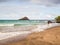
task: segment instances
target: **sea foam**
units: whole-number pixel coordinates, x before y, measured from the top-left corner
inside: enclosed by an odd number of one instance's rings
[[[0,24],[0,26],[14,26],[14,24]]]

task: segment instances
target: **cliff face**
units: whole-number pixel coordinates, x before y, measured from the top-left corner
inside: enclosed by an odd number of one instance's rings
[[[18,20],[29,20],[29,18],[28,17],[24,17],[22,18]]]

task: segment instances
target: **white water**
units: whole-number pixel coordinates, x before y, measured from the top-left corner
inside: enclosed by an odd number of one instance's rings
[[[14,26],[14,24],[0,24],[0,26]]]
[[[16,32],[4,33],[0,33],[0,40],[6,39],[12,37],[19,35],[31,33],[29,31],[25,31],[23,32]]]
[[[35,32],[39,32],[44,30],[45,29],[57,26],[60,26],[59,24],[53,23],[55,24],[51,24],[47,25],[49,24],[43,25],[37,25],[37,28],[30,30],[32,31],[26,31],[16,32],[12,32],[8,33],[10,32],[4,33],[0,33],[0,40],[6,39],[11,37],[11,38],[18,35],[29,34]]]
[[[31,31],[33,32],[37,32],[44,31],[46,29],[57,26],[60,26],[60,24],[55,23],[51,23],[51,24],[39,25],[37,25],[37,28]]]

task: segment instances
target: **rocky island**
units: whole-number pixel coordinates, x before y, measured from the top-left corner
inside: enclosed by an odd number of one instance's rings
[[[18,20],[29,20],[29,18],[28,17],[24,17],[22,18]]]

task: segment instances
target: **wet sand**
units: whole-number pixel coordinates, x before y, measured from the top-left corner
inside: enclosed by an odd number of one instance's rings
[[[1,40],[0,41],[0,45],[6,45],[10,43],[14,42],[14,43],[25,39],[29,34],[25,33],[26,34],[23,34],[15,36],[8,38]]]
[[[0,41],[0,45],[60,45],[60,26],[56,26],[58,27],[53,27],[40,32],[35,32],[26,36],[25,34],[25,36],[21,35],[19,36],[21,37],[17,36],[16,35],[15,40],[14,37],[11,39],[14,39],[14,40],[13,40],[9,42],[10,39],[9,39],[3,43],[2,42],[4,41]]]

